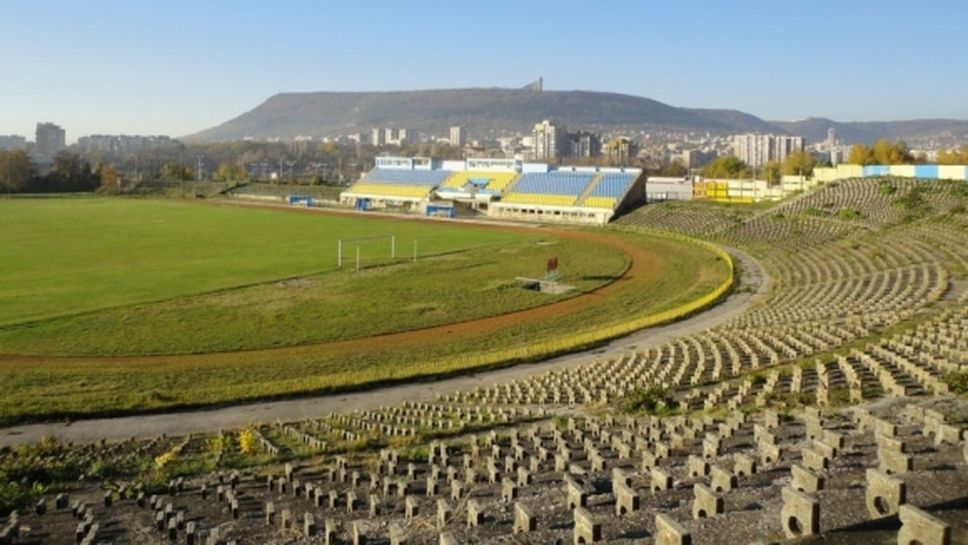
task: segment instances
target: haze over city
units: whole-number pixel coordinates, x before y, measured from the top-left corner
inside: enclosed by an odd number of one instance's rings
[[[0,39],[6,51],[4,83],[0,87],[0,134],[32,135],[37,121],[54,121],[66,128],[69,143],[86,134],[110,133],[186,135],[215,125],[251,109],[275,93],[295,91],[361,91],[480,87],[518,87],[544,75],[546,89],[609,91],[647,97],[677,106],[736,109],[775,121],[822,115],[839,121],[923,118],[968,118],[968,101],[963,100],[968,77],[960,68],[968,65],[963,28],[968,4],[956,0],[920,2],[880,1],[806,3],[768,2],[557,2],[553,7],[535,2],[452,3],[440,1],[392,2],[108,2],[6,2],[0,22]]]

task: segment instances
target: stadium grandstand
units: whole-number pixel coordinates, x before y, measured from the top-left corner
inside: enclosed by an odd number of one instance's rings
[[[558,167],[542,163],[526,163],[513,159],[474,158],[463,161],[443,161],[421,157],[378,157],[374,168],[340,196],[341,203],[363,210],[384,209],[429,213],[443,209],[468,211],[493,217],[530,221],[605,224],[620,212],[644,202],[644,177],[640,169],[595,167]]]

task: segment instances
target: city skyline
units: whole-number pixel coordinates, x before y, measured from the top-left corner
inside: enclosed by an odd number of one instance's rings
[[[941,0],[919,4],[916,12],[902,2],[855,2],[848,5],[824,0],[804,6],[762,1],[737,3],[689,2],[685,5],[616,2],[593,6],[570,1],[550,12],[535,4],[492,3],[487,9],[429,1],[400,5],[355,6],[294,1],[269,6],[254,2],[200,4],[97,1],[82,5],[52,0],[43,11],[29,4],[9,4],[0,25],[0,35],[18,54],[8,58],[6,85],[0,87],[0,134],[32,135],[37,122],[50,121],[66,128],[68,144],[89,134],[163,134],[178,137],[219,124],[253,108],[275,93],[309,91],[366,91],[477,87],[520,87],[543,75],[546,90],[583,89],[643,96],[676,106],[737,109],[771,121],[824,116],[840,121],[940,118],[968,119],[968,105],[960,94],[968,76],[942,67],[966,65],[968,57],[959,26],[968,10],[963,3]],[[587,47],[572,47],[576,28],[602,31],[581,34]],[[501,29],[482,43],[473,29]],[[932,28],[929,36],[909,40],[912,29]],[[465,21],[464,26],[441,23],[447,20]]]

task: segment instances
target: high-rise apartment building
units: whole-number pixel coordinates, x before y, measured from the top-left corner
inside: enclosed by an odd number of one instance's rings
[[[465,137],[461,126],[454,126],[450,127],[449,134],[449,141],[451,146],[458,147],[463,147],[465,143]]]
[[[36,145],[35,150],[35,154],[40,161],[49,161],[58,152],[66,147],[66,134],[64,128],[52,123],[47,122],[45,123],[38,123],[36,127],[35,139]]]
[[[838,164],[839,160],[836,143],[836,129],[832,127],[827,130],[827,150],[829,154],[829,159],[832,165],[835,166]]]
[[[605,153],[611,162],[616,164],[623,165],[629,164],[632,158],[636,155],[637,151],[635,142],[629,138],[624,136],[612,138],[605,146]]]
[[[564,126],[558,125],[548,120],[544,121],[535,125],[532,133],[533,139],[533,158],[538,161],[545,160],[556,160],[566,153],[567,132]]]
[[[371,134],[370,143],[374,146],[381,146],[386,144],[385,131],[381,128],[374,128],[371,130]]]
[[[586,131],[579,131],[577,132],[568,134],[568,141],[569,145],[568,154],[572,157],[587,158],[598,157],[601,153],[601,139],[598,134],[593,133]]]
[[[771,161],[781,162],[790,154],[804,149],[804,141],[802,137],[764,134],[733,135],[733,153],[742,161],[751,167],[758,168]]]

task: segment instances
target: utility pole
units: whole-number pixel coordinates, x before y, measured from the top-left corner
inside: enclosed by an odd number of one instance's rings
[[[203,168],[202,155],[197,155],[197,168],[196,177],[197,181],[201,181],[203,174]]]

